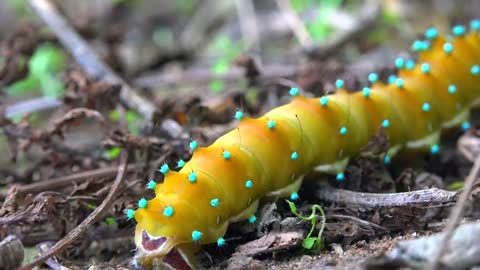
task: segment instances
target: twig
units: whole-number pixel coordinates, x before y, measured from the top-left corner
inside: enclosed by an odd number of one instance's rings
[[[235,0],[236,8],[239,20],[240,28],[242,34],[242,38],[244,42],[244,47],[246,51],[252,49],[256,54],[260,53],[259,40],[255,10],[253,5],[252,0]]]
[[[436,251],[433,255],[427,268],[428,269],[433,270],[438,269],[441,263],[443,256],[449,245],[449,241],[459,223],[464,211],[467,202],[471,192],[479,174],[480,170],[480,156],[478,156],[475,161],[473,166],[468,175],[464,185],[464,188],[459,197],[457,203],[452,210],[448,219],[448,222],[444,230],[444,235]]]
[[[438,205],[452,203],[456,200],[458,193],[434,188],[423,190],[407,192],[382,194],[364,193],[338,189],[324,186],[320,188],[316,195],[322,200],[339,203],[350,205],[356,205],[369,208],[390,207],[420,206],[425,205]]]
[[[45,264],[49,266],[52,270],[68,270],[71,269],[64,266],[59,263],[54,259],[52,258],[50,258],[45,261]],[[43,254],[51,248],[52,244],[51,242],[44,242],[37,245],[37,248],[41,256]]]
[[[149,74],[142,75],[133,81],[133,86],[144,88],[153,88],[169,86],[177,84],[192,84],[205,83],[217,79],[228,81],[233,81],[245,79],[245,73],[244,68],[232,67],[224,74],[214,74],[208,69],[192,69],[176,73],[153,72]],[[271,65],[267,66],[263,66],[261,70],[260,78],[265,79],[269,79],[283,77],[291,77],[299,74],[301,70],[301,66],[285,65]]]
[[[385,233],[391,231],[384,227],[368,221],[352,216],[337,214],[333,214],[331,215],[327,215],[327,218],[346,219],[352,220],[353,221],[359,224],[364,226],[371,227],[379,231],[381,231]]]
[[[48,0],[29,0],[30,4],[37,14],[52,30],[66,49],[72,54],[75,59],[82,67],[88,76],[102,80],[109,83],[121,85],[120,98],[122,102],[132,109],[138,112],[148,121],[152,120],[156,111],[154,105],[149,101],[136,94],[129,85],[103,62],[99,58],[91,47],[77,34],[73,28],[59,12],[53,4]]]
[[[309,58],[319,60],[323,59],[339,51],[345,45],[350,41],[355,39],[359,37],[366,31],[370,29],[376,22],[379,17],[380,13],[381,7],[380,1],[368,1],[364,6],[360,12],[361,14],[357,19],[355,23],[353,23],[351,28],[335,34],[332,38],[328,39],[320,44],[316,44],[309,47],[304,48],[304,52]]]
[[[10,118],[15,116],[44,110],[59,107],[63,103],[59,100],[54,98],[48,97],[39,97],[19,102],[6,107],[5,112],[5,117]]]
[[[313,45],[313,41],[306,29],[304,24],[295,11],[288,0],[276,0],[276,2],[279,7],[284,14],[287,22],[292,31],[300,43],[302,47],[309,47]]]
[[[113,202],[120,186],[123,182],[124,176],[126,171],[128,158],[128,151],[122,151],[120,159],[120,164],[118,168],[118,172],[115,181],[114,181],[110,191],[100,206],[99,206],[80,224],[74,229],[67,234],[63,239],[59,241],[48,251],[41,255],[41,257],[34,260],[33,262],[22,267],[21,270],[29,270],[36,266],[40,265],[42,263],[46,260],[68,247],[71,243],[78,239],[92,224],[102,218]]]

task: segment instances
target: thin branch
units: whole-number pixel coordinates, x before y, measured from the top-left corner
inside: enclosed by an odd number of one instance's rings
[[[367,193],[344,190],[324,186],[320,188],[316,194],[321,200],[351,205],[356,205],[369,208],[390,207],[420,206],[427,205],[437,205],[454,203],[459,193],[434,188],[423,190],[407,192],[382,194],[380,193]]]
[[[75,59],[82,67],[88,76],[99,79],[112,84],[117,84],[121,85],[120,98],[122,102],[132,109],[138,112],[148,121],[152,120],[156,111],[154,106],[150,101],[143,98],[135,93],[128,84],[103,62],[99,58],[91,47],[87,43],[73,28],[49,0],[29,0],[30,4],[40,18],[51,28],[65,48],[69,51]]]
[[[331,215],[327,215],[327,218],[346,219],[352,220],[358,224],[368,227],[371,227],[379,231],[381,231],[385,233],[391,231],[384,227],[368,221],[352,216],[337,214],[333,214]]]
[[[313,45],[313,41],[304,24],[295,11],[292,7],[289,0],[275,0],[281,11],[285,14],[285,18],[294,35],[295,35],[297,39],[300,43],[302,47],[309,47]]]
[[[123,181],[127,166],[128,158],[128,151],[122,151],[120,159],[120,164],[118,168],[118,172],[115,181],[114,181],[110,191],[100,206],[95,209],[85,220],[74,229],[67,234],[63,239],[59,241],[48,251],[43,254],[39,258],[35,259],[32,263],[26,265],[20,268],[22,270],[29,270],[41,264],[45,261],[66,248],[73,242],[79,238],[83,233],[85,233],[92,224],[102,218],[107,211],[117,195],[118,190]]]
[[[427,268],[431,270],[439,269],[442,262],[442,258],[446,251],[450,240],[463,215],[464,210],[469,197],[480,171],[480,155],[476,159],[474,164],[468,175],[464,185],[464,188],[459,197],[457,203],[454,207],[448,219],[448,222],[444,230],[444,235],[439,245],[437,251],[433,255]]]

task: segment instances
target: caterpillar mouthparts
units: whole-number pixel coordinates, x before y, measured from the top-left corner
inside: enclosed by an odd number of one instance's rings
[[[129,209],[126,216],[138,222],[135,235],[135,242],[138,249],[134,262],[148,268],[157,263],[175,269],[189,269],[195,267],[194,253],[199,249],[201,244],[216,243],[219,247],[227,244],[223,237],[230,222],[247,220],[251,223],[257,222],[255,214],[260,199],[266,196],[279,197],[288,197],[293,200],[299,200],[298,190],[304,175],[313,170],[336,175],[336,180],[343,181],[348,177],[344,172],[349,160],[361,151],[381,127],[391,146],[380,158],[386,164],[392,163],[395,155],[403,149],[410,149],[438,154],[441,150],[439,144],[441,131],[452,127],[470,128],[469,115],[470,108],[480,105],[480,20],[472,20],[469,31],[462,25],[453,26],[451,35],[441,37],[435,28],[426,29],[424,40],[416,40],[411,47],[418,55],[416,60],[399,58],[394,61],[399,73],[390,77],[388,84],[382,83],[374,72],[368,76],[369,85],[357,92],[351,94],[346,91],[342,80],[336,81],[337,93],[312,99],[302,97],[300,89],[292,88],[289,93],[293,98],[289,104],[274,109],[263,116],[255,119],[248,118],[240,111],[234,115],[239,127],[222,136],[208,147],[200,147],[196,141],[189,143],[193,154],[191,161],[178,161],[179,172],[174,171],[164,164],[159,170],[165,177],[163,183],[149,182],[147,187],[155,191],[156,196],[152,200],[140,199],[137,210]]]

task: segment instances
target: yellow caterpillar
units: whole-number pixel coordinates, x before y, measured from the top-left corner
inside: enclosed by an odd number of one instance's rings
[[[298,198],[297,192],[302,182],[302,176],[313,170],[336,174],[337,181],[346,178],[343,173],[350,158],[356,155],[382,127],[391,146],[382,156],[384,162],[389,163],[395,154],[403,149],[428,150],[433,154],[440,152],[439,141],[442,129],[456,127],[469,128],[469,110],[479,102],[480,80],[480,20],[472,20],[469,31],[462,25],[453,27],[451,35],[441,37],[435,28],[427,29],[424,40],[416,40],[411,48],[419,53],[416,61],[401,59],[394,61],[399,73],[387,84],[381,83],[375,73],[369,75],[370,86],[352,94],[346,91],[341,80],[336,81],[337,90],[335,94],[309,99],[301,96],[298,88],[292,88],[289,93],[294,97],[289,104],[279,107],[256,119],[247,118],[239,110],[234,117],[239,120],[238,127],[218,139],[209,147],[199,147],[194,140],[189,145],[194,154],[189,162],[179,161],[180,172],[172,171],[166,164],[159,169],[165,176],[164,183],[158,184],[151,180],[147,188],[154,189],[156,196],[151,200],[140,199],[137,210],[129,209],[126,216],[137,221],[135,240],[138,249],[135,262],[149,268],[155,260],[174,269],[195,268],[193,254],[201,244],[216,242],[219,246],[225,245],[224,235],[230,222],[244,220],[254,223],[259,199],[266,196]]]

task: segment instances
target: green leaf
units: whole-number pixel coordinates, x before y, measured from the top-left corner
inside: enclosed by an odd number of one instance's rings
[[[305,238],[302,242],[302,246],[306,249],[312,249],[317,241],[318,239],[314,237],[308,237],[310,238]]]
[[[210,91],[217,93],[222,91],[225,87],[225,84],[223,80],[216,79],[209,82],[209,87]]]
[[[107,159],[112,160],[116,158],[120,155],[122,149],[118,147],[114,147],[110,149],[105,151],[103,154],[103,157]]]

